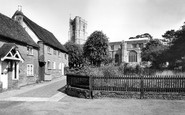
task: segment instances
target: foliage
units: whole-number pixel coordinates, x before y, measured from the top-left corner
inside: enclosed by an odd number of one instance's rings
[[[161,36],[164,37],[166,41],[170,43],[174,40],[175,40],[176,36],[175,32],[176,34],[175,30],[170,30],[166,31],[164,35]]]
[[[130,39],[143,38],[149,38],[151,40],[154,38],[148,33],[143,33],[145,34],[137,35],[136,37],[132,37],[128,38]]]
[[[163,57],[165,61],[169,62],[169,68],[172,69],[178,68],[181,67],[181,70],[185,70],[185,64],[184,66],[185,61],[184,56],[185,58],[185,52],[184,48],[185,44],[185,25],[183,25],[180,29],[176,31],[172,30],[166,32],[163,36],[164,37],[166,38],[164,39],[170,39],[169,47],[166,51],[161,54],[161,57]]]
[[[83,50],[81,46],[72,42],[66,42],[68,43],[64,43],[66,44],[64,45],[67,50],[68,50],[69,58],[69,66],[70,68],[81,67],[82,66],[84,62],[83,55]]]
[[[161,62],[162,58],[160,57],[160,53],[161,55],[163,51],[166,50],[167,47],[161,43],[158,39],[153,39],[155,40],[151,40],[145,45],[147,46],[143,48],[141,54],[142,61],[150,61],[152,63],[152,67],[154,68],[158,68],[160,67],[159,63]]]
[[[84,53],[83,53],[85,58],[89,61],[91,65],[98,66],[100,66],[102,63],[103,62],[106,60],[109,55],[108,48],[108,37],[101,31],[96,31],[92,33],[88,38],[85,44],[84,45],[83,49]]]

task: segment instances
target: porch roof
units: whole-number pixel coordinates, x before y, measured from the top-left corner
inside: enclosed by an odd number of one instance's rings
[[[2,47],[0,47],[0,58],[2,61],[6,59],[15,60],[22,61],[23,63],[24,60],[21,55],[19,51],[17,49],[16,51],[13,55],[11,52],[12,50],[18,48],[15,43],[5,43],[5,45],[4,43]]]

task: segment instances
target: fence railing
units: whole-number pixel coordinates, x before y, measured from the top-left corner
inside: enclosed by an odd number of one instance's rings
[[[115,91],[143,91],[162,92],[185,92],[185,76],[122,76],[118,77],[92,77],[92,89],[94,90],[98,90]]]
[[[129,91],[140,92],[142,98],[145,92],[185,92],[185,76],[161,76],[163,75],[157,76],[144,76],[140,75],[136,76],[129,76],[125,75],[116,77],[93,77],[77,75],[67,75],[67,85],[69,86],[87,89],[92,93],[94,90],[107,91]]]

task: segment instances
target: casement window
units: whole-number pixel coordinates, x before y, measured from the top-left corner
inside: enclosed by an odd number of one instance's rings
[[[12,68],[11,67],[12,73],[12,80],[19,80],[19,63],[17,62],[11,62],[13,61],[9,62],[9,64],[10,64]]]
[[[63,64],[59,63],[59,69],[62,69],[62,65]]]
[[[67,59],[67,54],[65,54],[65,59]]]
[[[33,48],[31,47],[27,47],[27,54],[29,55],[33,55]]]
[[[32,64],[27,64],[27,76],[34,76],[34,65]]]
[[[51,69],[51,63],[49,59],[47,62],[47,69]]]
[[[61,55],[61,52],[59,50],[58,52],[58,56],[60,59]]]
[[[52,67],[53,65],[52,69],[56,69],[56,63],[54,61],[52,64]]]
[[[48,54],[51,54],[51,49],[48,45],[47,47],[47,50]]]

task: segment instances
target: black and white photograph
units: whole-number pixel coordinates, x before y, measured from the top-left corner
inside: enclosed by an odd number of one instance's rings
[[[185,0],[0,0],[0,115],[185,115]]]

